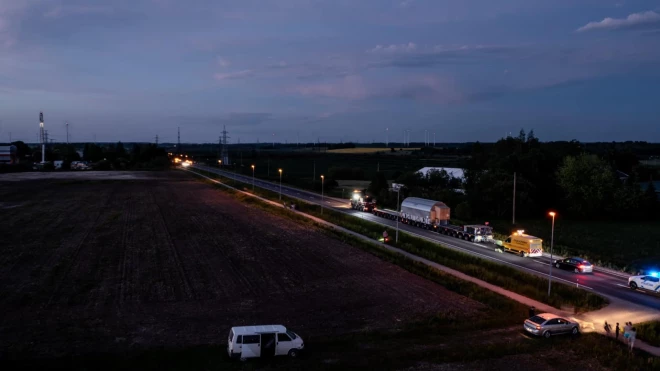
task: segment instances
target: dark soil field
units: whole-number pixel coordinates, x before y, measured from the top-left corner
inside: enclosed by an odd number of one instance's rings
[[[338,335],[375,329],[385,329],[441,312],[472,316],[485,309],[483,305],[329,237],[321,232],[240,202],[206,184],[197,181],[180,172],[150,173],[152,179],[118,180],[53,179],[0,182],[0,233],[2,244],[0,254],[0,360],[51,357],[74,354],[109,353],[140,349],[179,349],[195,346],[223,346],[230,326],[257,324],[284,324],[305,337]]]

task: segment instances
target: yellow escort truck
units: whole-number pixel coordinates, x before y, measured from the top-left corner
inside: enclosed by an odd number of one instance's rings
[[[502,242],[502,250],[515,253],[523,257],[541,257],[543,252],[542,243],[542,239],[532,236],[524,234],[524,230],[519,230]]]

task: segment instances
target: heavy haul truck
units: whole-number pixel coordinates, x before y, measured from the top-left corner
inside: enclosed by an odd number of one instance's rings
[[[399,219],[399,222],[421,228],[434,231],[438,233],[473,242],[482,243],[496,243],[493,237],[493,229],[488,223],[481,225],[454,225],[450,223],[450,208],[442,202],[414,197],[408,197],[402,201],[400,212],[394,210],[382,209],[377,208],[375,200],[370,201],[370,207],[361,210],[370,212],[377,216],[393,220]],[[495,250],[515,253],[524,257],[537,257],[543,255],[542,240],[536,237],[527,235],[522,230],[516,232],[504,241]]]

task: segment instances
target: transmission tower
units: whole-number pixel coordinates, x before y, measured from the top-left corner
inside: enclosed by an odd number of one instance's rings
[[[228,152],[228,144],[227,140],[231,137],[227,136],[228,132],[226,130],[226,126],[223,126],[223,128],[221,140],[221,158],[223,165],[230,165],[229,157]]]
[[[177,130],[178,131],[177,136],[177,154],[180,154],[181,150],[180,151],[181,146],[180,141],[180,127],[178,127]]]

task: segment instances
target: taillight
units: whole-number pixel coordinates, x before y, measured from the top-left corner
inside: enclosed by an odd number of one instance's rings
[[[537,330],[540,330],[542,328],[538,325],[535,326]]]

